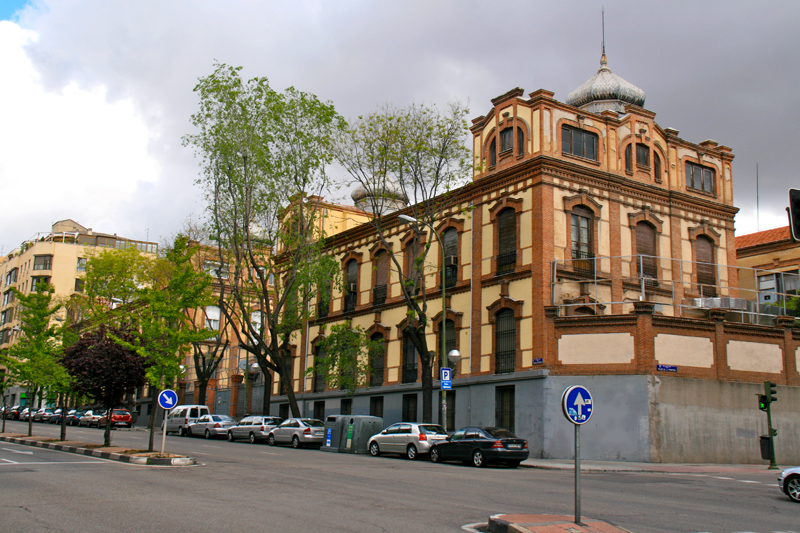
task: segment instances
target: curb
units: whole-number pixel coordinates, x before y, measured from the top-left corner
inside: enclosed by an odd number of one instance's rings
[[[191,466],[197,464],[195,458],[191,457],[159,458],[136,456],[131,455],[107,452],[74,446],[65,445],[22,438],[0,436],[0,441],[9,442],[22,445],[31,446],[49,449],[81,455],[139,465],[164,466]]]

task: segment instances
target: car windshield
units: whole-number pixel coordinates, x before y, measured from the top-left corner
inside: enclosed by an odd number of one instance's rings
[[[303,419],[302,422],[308,426],[313,427],[324,427],[324,423],[322,421],[314,419]]]
[[[514,434],[507,430],[502,428],[483,428],[484,431],[490,435],[495,438],[518,438]]]
[[[442,426],[433,424],[429,424],[425,425],[420,425],[419,427],[420,433],[431,434],[439,434],[446,435],[447,433]]]

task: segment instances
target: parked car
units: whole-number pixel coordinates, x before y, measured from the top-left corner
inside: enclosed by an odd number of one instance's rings
[[[30,410],[28,407],[24,407],[19,413],[19,415],[17,419],[21,421],[28,421],[30,417]]]
[[[54,411],[52,408],[39,408],[33,415],[33,422],[47,422]]]
[[[71,410],[67,416],[66,425],[75,426],[79,425],[80,418],[84,415],[84,411],[80,410]]]
[[[426,424],[402,422],[391,425],[368,440],[368,448],[372,456],[377,456],[383,453],[390,453],[401,454],[412,460],[417,458],[421,454],[429,453],[431,445],[435,442],[446,440],[448,434],[442,426],[435,424]]]
[[[15,405],[10,407],[6,408],[4,415],[5,419],[18,420],[19,416],[20,410],[21,409],[19,405]]]
[[[283,418],[270,416],[259,416],[246,416],[237,424],[230,427],[227,432],[227,439],[232,442],[239,439],[247,439],[251,443],[255,443],[260,440],[268,439],[270,431],[283,422]]]
[[[130,412],[125,409],[113,409],[111,416],[111,425],[112,429],[118,427],[124,427],[128,428],[132,427],[132,417]],[[98,419],[97,424],[98,428],[105,428],[107,423],[107,413],[105,413]]]
[[[198,437],[202,436],[207,439],[226,435],[230,428],[236,423],[234,419],[227,415],[208,414],[200,417],[194,422],[189,424],[187,428],[187,436],[191,437],[193,436]]]
[[[778,480],[778,487],[783,492],[793,501],[800,504],[800,467],[796,467],[794,468],[790,468],[783,470]]]
[[[194,423],[198,418],[211,413],[207,405],[180,405],[173,408],[169,413],[166,420],[166,428],[168,433],[176,432],[181,436],[187,435],[187,429],[190,423]]]
[[[79,420],[78,426],[83,427],[83,426],[90,427],[98,427],[98,422],[102,414],[101,410],[86,410]]]
[[[62,409],[56,409],[48,419],[49,424],[55,424],[60,423],[61,417],[62,419]]]
[[[289,418],[276,427],[271,430],[268,435],[268,441],[270,445],[283,444],[290,444],[295,448],[299,448],[306,445],[314,445],[319,447],[323,444],[325,424],[320,420],[307,418]]]
[[[471,464],[477,467],[482,467],[492,463],[497,464],[505,464],[513,468],[517,467],[522,461],[528,458],[529,452],[527,440],[519,438],[506,429],[491,427],[467,427],[457,431],[446,440],[437,442],[431,447],[430,456],[433,462],[459,460],[466,464]]]

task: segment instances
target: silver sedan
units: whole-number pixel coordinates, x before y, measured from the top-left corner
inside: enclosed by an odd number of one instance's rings
[[[202,436],[207,439],[226,435],[230,427],[235,426],[235,420],[231,417],[227,415],[208,414],[202,416],[195,421],[187,426],[187,434],[189,437],[194,436]]]
[[[380,433],[369,438],[368,447],[371,455],[377,456],[383,453],[392,453],[405,455],[409,459],[414,460],[421,454],[429,453],[432,443],[440,441],[445,441],[448,435],[442,426],[435,424],[428,424],[401,422],[389,426]]]
[[[270,431],[268,441],[270,445],[283,444],[290,444],[295,448],[299,448],[305,445],[313,445],[319,447],[323,444],[325,424],[320,420],[304,418],[289,418]]]

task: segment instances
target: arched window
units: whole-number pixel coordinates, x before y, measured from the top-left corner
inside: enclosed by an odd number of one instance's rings
[[[413,383],[417,381],[417,369],[418,353],[410,337],[410,333],[406,330],[403,334],[403,353],[402,376],[402,383]]]
[[[509,127],[502,130],[500,134],[500,138],[501,146],[500,152],[503,153],[509,151],[513,149],[513,127]]]
[[[496,142],[496,138],[493,138],[490,144],[489,151],[489,158],[490,164],[489,162],[490,167],[494,167],[496,165],[497,157]]]
[[[514,313],[512,309],[505,308],[499,311],[496,316],[495,337],[496,360],[495,365],[495,374],[514,372],[516,364],[516,325]]]
[[[326,377],[325,372],[320,369],[320,366],[326,362],[327,354],[323,348],[317,345],[314,361],[314,392],[324,392],[326,388]]]
[[[369,354],[371,371],[370,376],[370,386],[379,386],[383,385],[385,362],[385,341],[384,336],[380,333],[375,333],[371,338],[372,345]]]
[[[346,264],[346,280],[345,293],[344,312],[350,312],[355,310],[357,304],[358,292],[358,263],[356,259],[351,259]]]
[[[650,224],[646,222],[639,222],[636,226],[636,251],[638,256],[637,261],[637,268],[640,273],[640,277],[653,278],[657,278],[656,239],[656,235],[655,228]]]
[[[445,321],[445,332],[446,336],[445,341],[445,353],[448,354],[457,348],[457,342],[455,322],[449,319]],[[439,334],[437,341],[436,353],[438,354],[437,361],[440,365],[442,360],[441,353],[441,337]],[[447,366],[454,369],[454,365],[447,359]],[[441,335],[441,325],[439,331]]]
[[[447,288],[455,287],[458,277],[458,230],[455,228],[449,228],[444,233],[442,238],[444,249],[444,263],[445,284]]]
[[[517,222],[516,211],[509,207],[502,210],[497,216],[498,232],[498,241],[497,274],[499,275],[515,271],[517,255]]]
[[[589,259],[594,257],[593,250],[592,236],[593,232],[593,213],[588,209],[582,206],[577,206],[572,210],[571,219],[571,235],[572,259]]]
[[[653,176],[656,181],[661,181],[661,159],[657,152],[654,149],[653,154]]]
[[[517,134],[518,154],[522,156],[525,152],[524,133],[524,132],[522,128],[517,128]]]
[[[373,288],[373,305],[380,305],[386,302],[388,290],[389,268],[389,258],[388,253],[384,250],[380,250],[375,256],[374,260],[376,272],[375,273],[375,285]]]
[[[717,281],[716,270],[717,270],[714,257],[714,243],[707,237],[700,235],[695,242],[695,248],[697,264],[697,282],[702,296],[707,297],[716,297],[717,292],[716,289]]]

